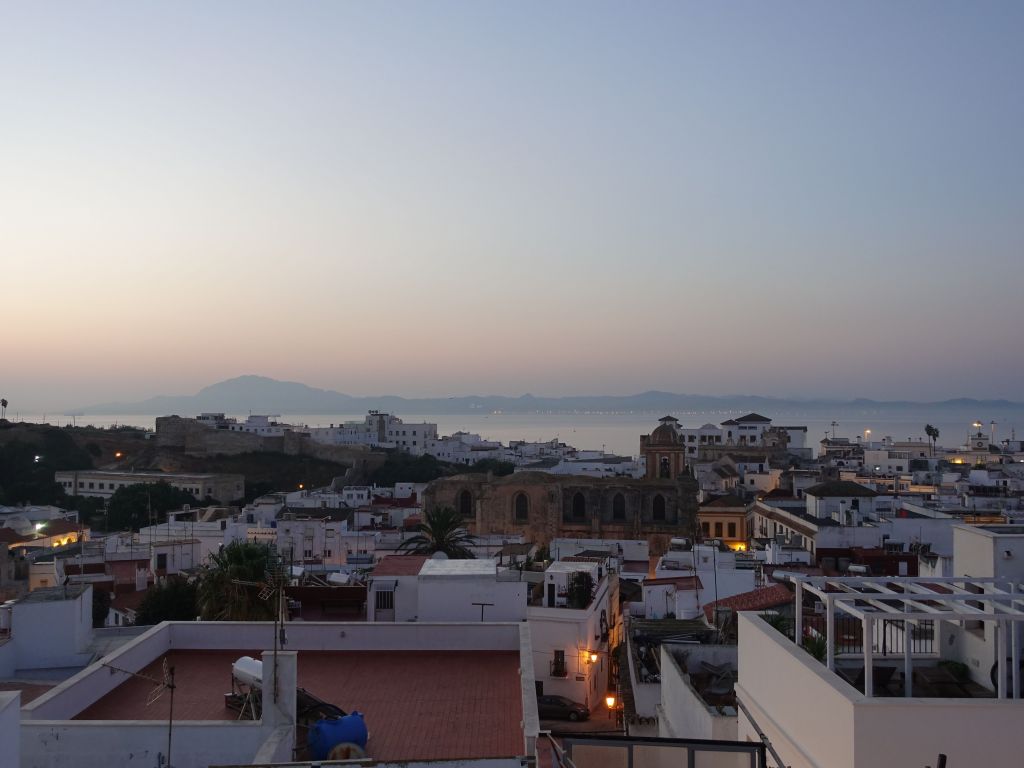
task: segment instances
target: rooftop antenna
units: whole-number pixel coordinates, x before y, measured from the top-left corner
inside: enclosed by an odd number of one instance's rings
[[[112,672],[119,672],[154,683],[156,687],[148,694],[145,706],[148,707],[160,699],[164,691],[170,691],[167,740],[166,768],[172,768],[171,761],[172,736],[173,732],[173,709],[174,691],[176,687],[174,680],[175,674],[175,668],[169,665],[167,655],[162,660],[162,680],[142,673],[134,672],[105,663],[100,662]]]
[[[274,615],[274,643],[273,647],[274,669],[274,703],[278,701],[279,688],[278,675],[278,647],[286,645],[287,638],[284,626],[285,618],[283,614],[284,602],[284,589],[287,583],[286,573],[290,575],[291,567],[285,568],[283,557],[278,553],[276,547],[272,546],[268,567],[261,582],[240,580],[232,580],[233,584],[244,586],[259,587],[258,599],[265,601],[275,598]]]

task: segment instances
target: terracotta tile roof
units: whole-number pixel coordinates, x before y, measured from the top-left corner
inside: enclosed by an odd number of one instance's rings
[[[767,423],[771,422],[771,419],[756,413],[750,413],[746,415],[738,418],[737,417],[736,422],[741,424],[746,423]]]
[[[745,508],[746,504],[743,500],[734,494],[729,494],[714,499],[705,503],[700,506],[701,509],[708,508]]]
[[[21,691],[20,705],[24,706],[48,691],[53,687],[53,684],[42,682],[0,682],[0,692]]]
[[[373,571],[373,577],[386,576],[392,577],[399,576],[417,575],[428,558],[423,555],[387,555],[375,567]]]
[[[791,603],[793,599],[793,594],[784,584],[777,584],[770,587],[762,588],[732,596],[718,601],[707,604],[703,609],[708,622],[713,621],[713,613],[716,606],[728,608],[735,612],[744,611],[757,611]]]
[[[76,522],[58,519],[45,522],[38,532],[43,536],[50,536],[68,533],[77,532],[84,529],[88,529],[88,526],[84,526]]]
[[[649,572],[650,568],[650,564],[649,561],[639,560],[624,560],[620,570],[632,573],[640,573]]]
[[[679,590],[698,590],[704,588],[698,575],[697,576],[648,578],[644,579],[643,586],[673,585]]]
[[[127,611],[136,612],[149,590],[137,590],[130,592],[125,592],[117,595],[112,599],[111,607],[123,613]]]
[[[14,529],[5,527],[0,527],[0,544],[5,544],[9,545],[22,543],[30,540],[34,537],[28,536],[24,536],[17,533]]]
[[[806,489],[805,494],[813,495],[819,498],[832,497],[877,497],[878,493],[856,482],[844,480],[833,480],[816,485]]]
[[[519,653],[503,651],[426,652],[422,651],[299,651],[297,684],[316,696],[347,711],[363,712],[371,735],[366,749],[370,757],[381,762],[499,758],[519,756],[524,749]],[[173,650],[167,654],[168,663],[175,667],[175,719],[220,721],[237,719],[237,713],[224,706],[232,662],[244,655],[260,658],[259,651],[241,649],[230,651]],[[167,720],[169,699],[166,694],[147,707],[146,700],[154,685],[148,680],[133,677],[75,716],[75,720]],[[146,675],[161,678],[162,655],[140,671]]]

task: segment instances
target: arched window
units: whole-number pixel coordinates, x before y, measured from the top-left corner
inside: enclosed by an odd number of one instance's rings
[[[473,502],[471,493],[467,490],[462,490],[458,496],[458,508],[459,514],[463,517],[474,517],[473,508]]]
[[[585,517],[586,513],[586,503],[584,495],[578,491],[573,497],[572,502],[572,517],[576,519],[581,519]]]
[[[670,461],[668,457],[664,456],[660,458],[659,467],[659,477],[665,479],[670,479],[671,476]]]
[[[653,498],[652,512],[652,516],[655,521],[664,521],[666,516],[666,504],[665,499],[660,493]]]
[[[612,516],[614,520],[625,520],[626,516],[626,508],[624,496],[620,493],[616,493],[613,498],[612,509]]]
[[[519,492],[514,498],[514,510],[515,520],[518,522],[526,522],[529,518],[529,500],[525,493]]]

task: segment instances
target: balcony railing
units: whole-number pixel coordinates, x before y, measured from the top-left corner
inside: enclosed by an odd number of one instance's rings
[[[550,677],[564,678],[568,676],[567,666],[564,660],[562,661],[552,660],[550,663]]]

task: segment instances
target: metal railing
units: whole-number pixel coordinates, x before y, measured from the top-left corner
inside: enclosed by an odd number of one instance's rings
[[[694,768],[701,765],[714,765],[714,755],[734,755],[737,759],[729,760],[729,765],[747,764],[751,768],[767,768],[767,751],[764,743],[741,741],[665,738],[591,734],[551,733],[561,744],[561,751],[555,751],[556,764],[564,768],[589,768],[593,766],[622,765],[626,768],[654,768],[669,764],[685,768]]]

